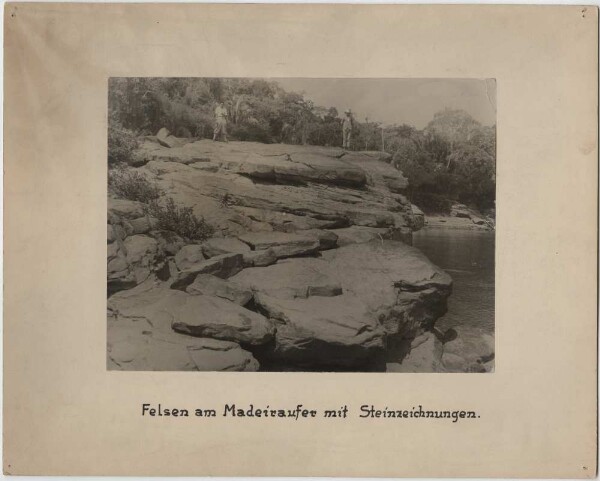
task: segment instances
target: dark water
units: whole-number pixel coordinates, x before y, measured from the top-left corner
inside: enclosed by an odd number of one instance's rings
[[[475,349],[483,334],[494,334],[495,321],[494,314],[494,278],[495,232],[428,228],[414,233],[413,245],[420,250],[434,263],[446,271],[454,279],[453,292],[449,299],[447,315],[437,321],[436,326],[443,330],[456,327],[467,348]]]

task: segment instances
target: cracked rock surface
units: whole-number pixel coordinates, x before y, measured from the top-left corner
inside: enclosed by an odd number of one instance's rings
[[[157,229],[155,219],[147,218],[143,204],[109,195],[107,237],[108,330],[108,369],[133,370],[281,370],[436,371],[442,362],[427,360],[439,350],[431,333],[436,320],[445,313],[453,280],[410,244],[411,233],[423,224],[402,192],[408,186],[403,174],[390,165],[388,155],[377,152],[345,152],[336,148],[244,142],[219,143],[206,140],[185,143],[169,138],[165,143],[143,141],[138,157],[143,161],[129,169],[143,174],[179,205],[189,208],[216,228],[212,237],[201,242],[188,242],[173,232]]]

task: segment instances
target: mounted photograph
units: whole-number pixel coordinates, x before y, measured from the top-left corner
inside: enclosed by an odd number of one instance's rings
[[[496,81],[492,79],[314,78],[187,78],[113,77],[108,80],[107,185],[107,369],[126,371],[258,371],[430,373],[494,373],[495,352]]]

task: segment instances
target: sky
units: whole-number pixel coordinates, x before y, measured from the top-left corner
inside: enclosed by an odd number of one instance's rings
[[[313,100],[319,106],[336,108],[340,114],[349,107],[355,115],[356,119],[363,122],[367,116],[370,121],[379,121],[385,124],[408,124],[420,129],[424,128],[438,111],[448,108],[465,110],[476,120],[485,125],[492,126],[496,121],[496,84],[494,79],[349,79],[329,79],[292,78],[288,79],[270,79],[277,81],[286,91],[304,92],[306,98]]]

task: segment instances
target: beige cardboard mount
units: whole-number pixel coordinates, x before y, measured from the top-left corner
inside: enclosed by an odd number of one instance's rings
[[[5,146],[4,471],[11,474],[305,476],[594,477],[596,466],[597,49],[598,13],[595,7],[561,6],[441,6],[118,4],[9,4],[5,6]],[[497,361],[495,374],[206,373],[112,372],[106,371],[106,227],[107,80],[112,76],[366,77],[373,78],[494,78],[497,83],[497,223],[496,290]],[[275,419],[141,417],[143,402],[165,407],[222,409],[223,404],[337,409],[347,404],[352,416],[345,420],[284,421]],[[413,419],[362,419],[357,415],[362,404],[409,409],[414,406],[478,411],[479,419],[459,422],[425,422]]]

